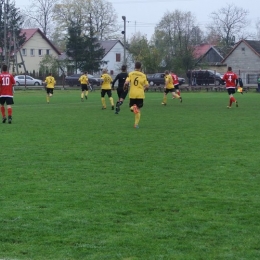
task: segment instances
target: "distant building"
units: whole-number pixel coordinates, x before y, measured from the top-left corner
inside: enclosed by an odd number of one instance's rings
[[[226,65],[221,62],[224,58],[224,57],[220,48],[215,45],[209,44],[203,44],[195,46],[193,54],[196,61],[196,66],[199,67],[203,67],[208,68],[212,70],[216,70],[220,72],[222,72],[226,70]]]
[[[233,71],[240,75],[240,76],[245,84],[257,84],[257,78],[259,74],[260,76],[260,41],[242,39],[238,43],[237,42],[233,48],[222,61],[222,63],[232,67]]]
[[[122,70],[120,69],[124,62],[124,47],[123,43],[119,40],[102,40],[104,41],[100,41],[100,45],[105,49],[105,54],[102,60],[107,61],[109,62],[104,66],[108,69],[108,70],[110,74],[117,74]],[[126,58],[128,70],[129,71],[134,69],[134,65],[130,54],[126,48]]]
[[[17,62],[19,64],[19,74],[20,72],[24,73],[24,69],[21,63],[22,63],[22,59],[23,58],[24,63],[26,68],[27,73],[39,72],[40,64],[40,62],[44,56],[45,55],[51,55],[58,58],[61,53],[43,33],[39,28],[36,28],[32,29],[22,29],[21,34],[25,33],[26,38],[25,42],[21,47],[20,49],[22,57],[21,58],[19,52],[16,52]]]

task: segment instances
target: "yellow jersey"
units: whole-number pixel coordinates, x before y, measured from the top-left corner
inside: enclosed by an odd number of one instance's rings
[[[132,99],[145,99],[144,88],[149,85],[146,75],[140,71],[135,70],[135,71],[130,72],[126,80],[130,85],[129,96]]]
[[[79,79],[80,83],[84,85],[84,84],[87,85],[88,83],[88,78],[86,74],[82,74],[84,75],[81,75]]]
[[[166,89],[173,89],[174,87],[173,79],[171,75],[169,74],[170,75],[166,75],[165,78],[165,83]]]
[[[111,89],[111,84],[113,80],[111,76],[109,74],[105,73],[101,75],[102,84],[101,85],[101,89],[107,90]]]
[[[54,88],[54,86],[56,83],[56,82],[53,76],[47,76],[45,80],[46,86],[48,88]]]

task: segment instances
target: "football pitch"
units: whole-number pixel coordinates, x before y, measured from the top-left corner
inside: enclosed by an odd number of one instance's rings
[[[119,116],[114,114],[106,96],[107,110],[101,110],[100,91],[90,92],[88,100],[80,101],[80,90],[56,90],[50,104],[46,104],[45,91],[15,91],[12,124],[1,124],[0,219],[0,259],[65,260],[85,259],[90,260],[163,260],[260,259],[260,112],[260,95],[254,92],[243,94],[235,94],[239,107],[226,108],[228,104],[228,96],[226,92],[221,93],[211,92],[182,93],[183,103],[168,96],[167,106],[162,106],[162,93],[148,91],[141,113],[140,129],[134,129],[134,114],[129,111],[128,98],[122,106]],[[116,92],[112,93],[116,102]]]

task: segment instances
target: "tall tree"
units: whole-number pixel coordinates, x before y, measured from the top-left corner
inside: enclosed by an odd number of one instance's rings
[[[158,51],[154,46],[150,44],[146,36],[147,35],[143,35],[140,33],[135,33],[137,34],[133,35],[129,42],[129,51],[132,55],[134,60],[142,62],[142,64],[143,68],[146,73],[153,73],[157,72],[159,68],[159,64],[161,63],[161,58]]]
[[[98,40],[95,36],[93,32],[93,27],[91,26],[89,27],[89,31],[87,35],[82,32],[81,25],[72,22],[68,29],[67,54],[75,64],[75,71],[79,70],[82,71],[98,71],[102,65],[107,62],[102,61],[105,51],[100,45]]]
[[[53,23],[54,17],[54,13],[53,11],[54,7],[59,0],[32,0],[31,5],[23,11],[25,19],[24,27],[30,27],[28,28],[36,27],[41,29],[46,36],[50,36],[51,34],[52,29],[54,25]]]
[[[21,33],[21,26],[23,22],[23,18],[21,13],[19,9],[15,7],[15,3],[12,2],[8,4],[1,2],[0,5],[0,45],[2,52],[1,62],[3,62],[3,59],[6,58],[5,63],[9,64],[13,51],[16,51],[25,41],[25,35]]]
[[[155,33],[152,39],[152,41],[157,49],[158,48],[163,59],[162,66],[166,67],[170,69],[172,68],[178,73],[184,72],[184,71],[193,66],[193,46],[195,37],[194,36],[194,28],[196,28],[199,33],[199,28],[196,23],[195,17],[189,12],[184,12],[177,10],[173,12],[169,12],[165,13],[163,17],[155,29]],[[196,41],[198,42],[198,36]]]
[[[208,29],[215,34],[217,33],[221,40],[221,45],[223,48],[224,53],[227,53],[230,49],[234,45],[235,41],[250,36],[246,33],[244,31],[249,24],[249,20],[247,18],[249,14],[248,10],[238,7],[232,4],[227,4],[227,6],[223,7],[216,11],[211,14],[212,22],[208,25]]]

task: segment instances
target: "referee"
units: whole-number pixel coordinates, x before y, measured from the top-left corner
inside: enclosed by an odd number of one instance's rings
[[[117,90],[118,100],[116,104],[116,107],[115,114],[118,114],[120,110],[120,107],[123,103],[128,93],[128,90],[124,91],[126,90],[123,89],[125,81],[128,76],[128,73],[126,72],[127,68],[126,65],[122,65],[121,69],[121,73],[118,74],[115,78],[112,83],[112,89],[114,89],[114,85],[117,80],[118,80],[118,85]]]

